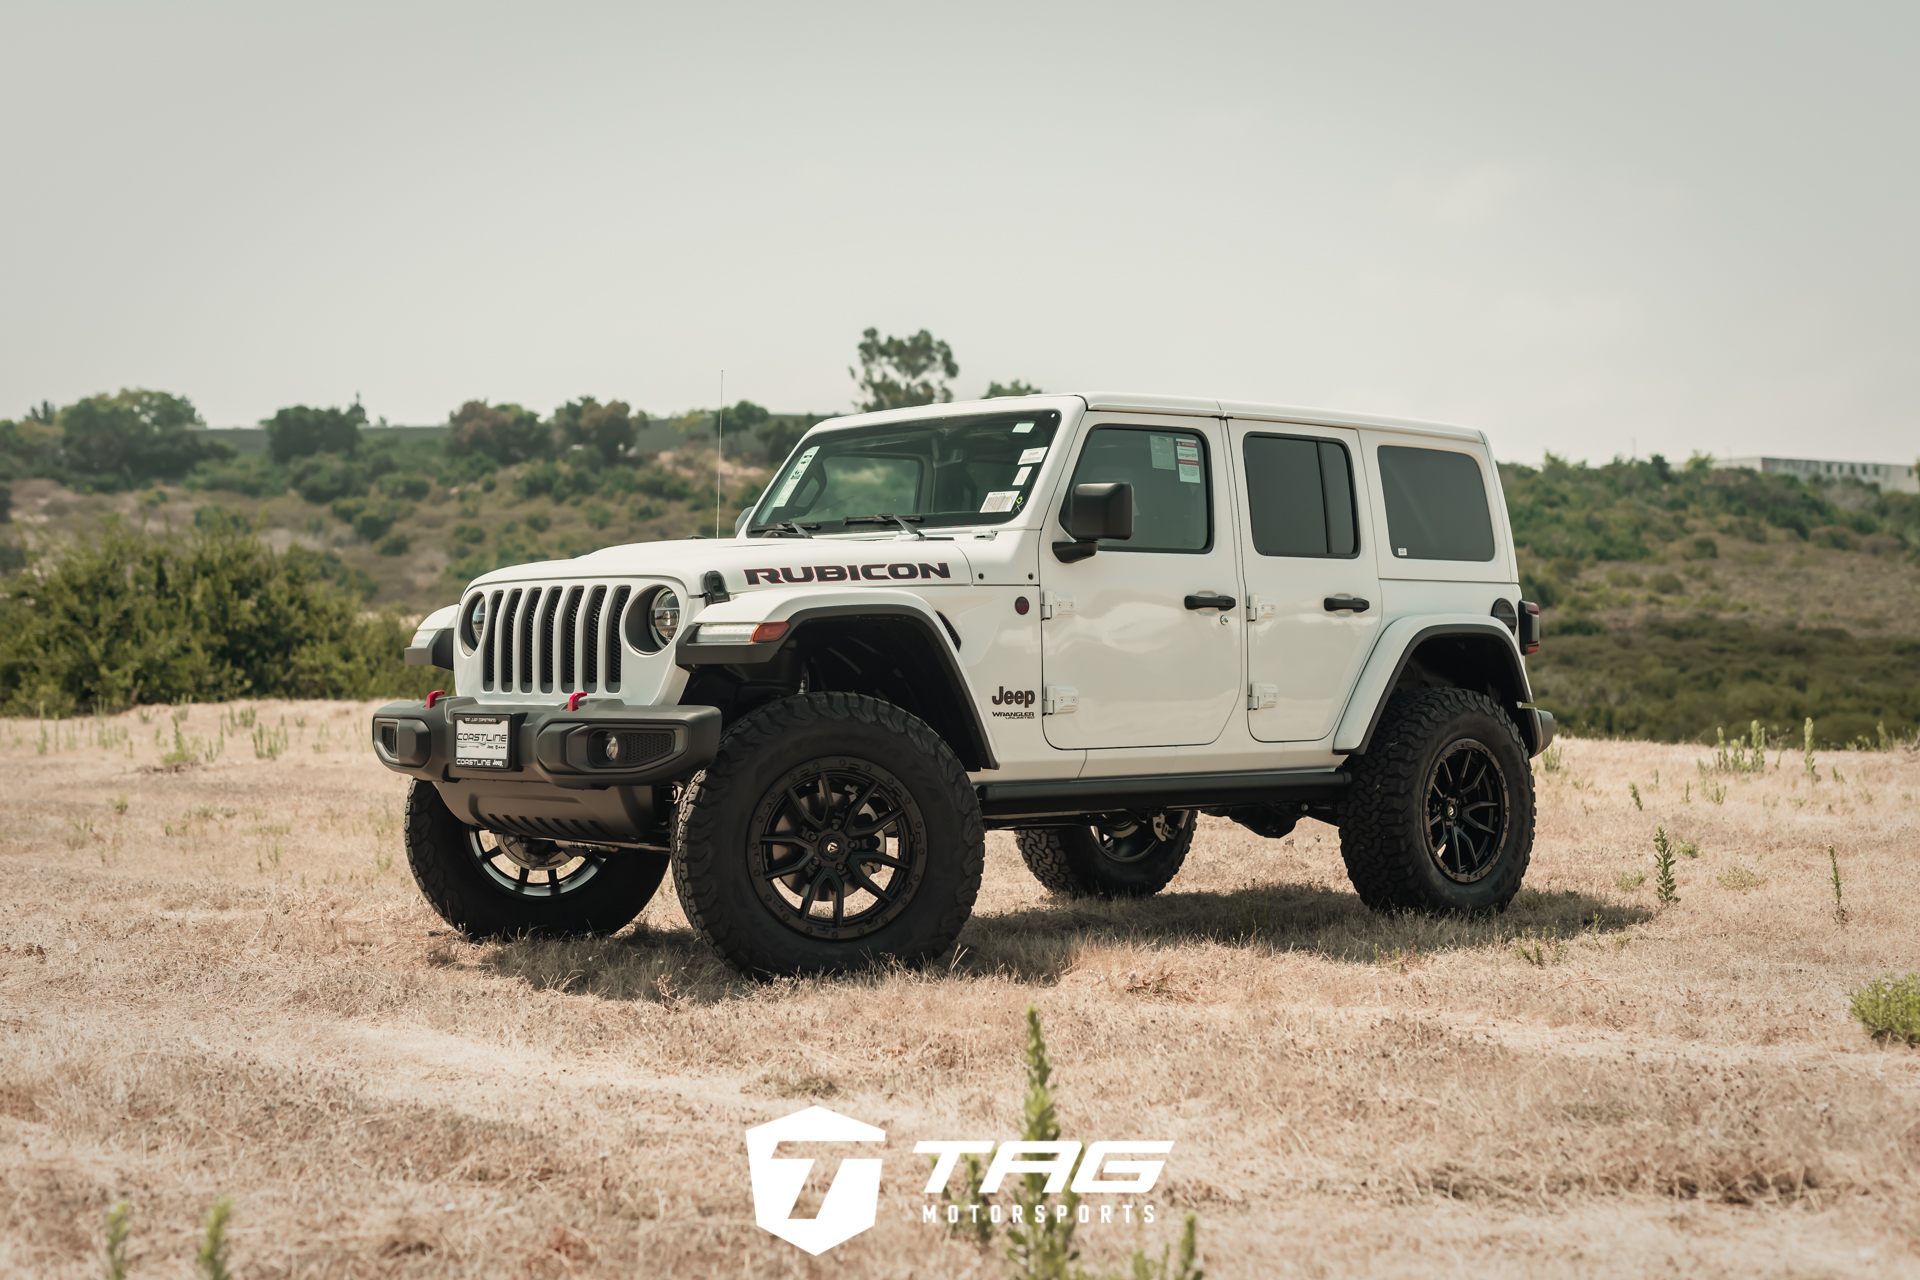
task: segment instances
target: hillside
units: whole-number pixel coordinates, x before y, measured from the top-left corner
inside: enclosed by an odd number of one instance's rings
[[[541,462],[505,468],[462,482],[445,484],[423,471],[395,472],[374,481],[364,494],[323,503],[309,501],[293,490],[267,496],[166,484],[132,492],[80,494],[48,478],[14,482],[12,511],[22,541],[78,538],[110,516],[155,533],[216,520],[239,520],[253,526],[276,551],[298,544],[329,556],[330,573],[372,608],[394,606],[416,617],[452,601],[468,580],[490,567],[578,555],[609,545],[713,534],[714,453],[697,445],[655,455],[645,466],[596,468]],[[726,461],[723,472],[727,500],[721,516],[726,528],[765,483],[766,467]]]
[[[1704,458],[1677,469],[1660,459],[1589,466],[1551,458],[1540,468],[1505,463],[1502,470],[1527,596],[1543,603],[1547,643],[1531,664],[1537,698],[1573,733],[1709,741],[1719,728],[1742,734],[1757,719],[1775,740],[1799,740],[1809,716],[1823,745],[1915,735],[1920,722],[1920,500],[1848,482],[1811,486],[1793,478],[1709,469]],[[709,446],[681,437],[683,444],[630,467],[539,461],[482,471],[437,462],[438,444],[418,441],[392,466],[345,496],[318,503],[289,488],[268,495],[168,484],[117,493],[79,493],[47,478],[16,481],[12,497],[18,534],[25,541],[75,538],[109,514],[152,532],[232,519],[255,525],[278,550],[300,544],[323,554],[323,571],[375,608],[394,607],[415,617],[450,601],[473,575],[498,565],[578,555],[603,546],[712,533],[713,455]],[[727,463],[724,527],[766,482],[766,467]],[[330,462],[318,460],[299,483],[323,494]]]
[[[1912,736],[1920,725],[1920,507],[1914,495],[1882,493],[1853,481],[1814,486],[1789,477],[1711,470],[1703,458],[1676,469],[1660,458],[1590,467],[1550,457],[1541,469],[1505,463],[1501,468],[1528,596],[1542,602],[1548,640],[1531,665],[1537,699],[1575,732],[1595,735],[1710,740],[1722,725],[1732,737],[1757,719],[1773,738],[1800,741],[1805,719],[1814,718],[1816,742],[1837,744]]]

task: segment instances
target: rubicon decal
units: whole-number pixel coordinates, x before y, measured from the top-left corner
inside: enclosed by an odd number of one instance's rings
[[[841,565],[835,564],[772,568],[750,568],[745,570],[747,585],[780,584],[832,583],[855,581],[891,581],[951,579],[949,563],[899,562]]]
[[[918,1141],[914,1154],[934,1157],[931,1174],[921,1191],[928,1197],[940,1196],[946,1203],[921,1205],[920,1223],[950,1225],[963,1220],[1037,1224],[1049,1212],[1064,1222],[1068,1205],[986,1200],[1000,1192],[1005,1181],[1030,1174],[1045,1176],[1044,1195],[1055,1195],[1069,1187],[1080,1196],[1109,1194],[1125,1200],[1077,1206],[1076,1221],[1083,1225],[1154,1223],[1157,1205],[1143,1199],[1157,1183],[1166,1160],[1123,1158],[1168,1155],[1172,1141],[1098,1141],[1084,1146],[1078,1141],[1011,1141],[977,1140]],[[746,1131],[750,1180],[757,1225],[816,1256],[876,1225],[882,1168],[881,1158],[843,1158],[833,1172],[815,1218],[792,1216],[815,1162],[812,1158],[776,1155],[781,1144],[822,1143],[886,1143],[886,1131],[816,1105]],[[992,1155],[980,1184],[981,1202],[961,1205],[948,1198],[951,1181],[962,1156]]]

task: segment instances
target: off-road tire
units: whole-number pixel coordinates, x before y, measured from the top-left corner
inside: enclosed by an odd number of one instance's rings
[[[1427,688],[1394,695],[1386,707],[1365,755],[1350,757],[1346,766],[1353,776],[1338,805],[1342,855],[1352,883],[1364,903],[1375,911],[1410,910],[1467,914],[1503,910],[1518,891],[1529,862],[1535,827],[1535,802],[1530,762],[1516,726],[1492,698],[1459,688]],[[1498,769],[1506,798],[1503,830],[1477,879],[1465,883],[1449,874],[1429,837],[1429,788],[1446,753],[1476,748]]]
[[[503,888],[484,870],[471,845],[473,831],[454,816],[431,783],[414,779],[408,792],[404,832],[409,867],[424,897],[447,923],[473,936],[494,937],[525,935],[549,937],[614,933],[637,917],[657,890],[669,865],[665,854],[633,850],[607,850],[591,878],[576,889],[548,897],[525,897]]]
[[[677,809],[672,858],[676,892],[688,918],[722,960],[743,973],[762,976],[846,971],[890,957],[910,965],[947,954],[972,913],[984,871],[985,833],[977,797],[955,752],[926,723],[893,705],[869,696],[832,692],[783,697],[756,710],[729,728],[712,763],[688,782]],[[763,840],[760,814],[781,802],[780,780],[810,769],[833,767],[884,775],[912,806],[913,839],[925,841],[902,907],[859,937],[812,936],[795,919],[823,934],[828,922],[787,915],[764,895],[775,878],[756,874],[754,845]]]
[[[1164,815],[1164,820],[1176,827],[1170,839],[1151,838],[1149,845],[1128,861],[1119,861],[1109,856],[1094,828],[1078,826],[1022,829],[1016,832],[1016,844],[1031,873],[1050,891],[1071,897],[1136,898],[1157,894],[1177,874],[1191,846],[1197,827],[1197,818],[1191,810]]]

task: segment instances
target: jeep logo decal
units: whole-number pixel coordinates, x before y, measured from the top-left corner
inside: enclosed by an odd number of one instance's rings
[[[1036,693],[1032,690],[1014,690],[1001,686],[989,701],[995,706],[1010,709],[990,711],[992,718],[1029,720],[1034,718],[1034,712],[1030,709],[1036,701]]]
[[[912,563],[828,565],[773,568],[752,568],[745,570],[747,585],[768,584],[790,584],[929,579],[951,579],[949,565],[945,562],[930,564]]]

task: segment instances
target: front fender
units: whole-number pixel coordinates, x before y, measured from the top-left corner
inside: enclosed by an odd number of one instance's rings
[[[750,591],[701,610],[675,646],[675,661],[684,667],[766,662],[779,652],[808,618],[869,613],[880,616],[910,616],[927,624],[937,636],[951,640],[951,631],[921,596],[910,591],[882,588],[840,589],[797,588]],[[701,629],[708,626],[753,624],[786,623],[787,627],[779,636],[763,641],[716,643],[701,641]]]
[[[913,657],[903,664],[912,671],[913,701],[921,701],[921,715],[945,737],[970,771],[999,768],[990,736],[958,658],[960,638],[950,623],[919,594],[895,589],[873,588],[822,591],[816,588],[748,592],[703,610],[675,647],[675,661],[684,668],[765,664],[788,647],[849,627],[890,637]],[[741,634],[719,643],[701,639],[701,627],[728,624],[738,627],[786,624],[776,632],[769,628],[758,641]]]
[[[1547,736],[1531,704],[1530,687],[1517,641],[1505,625],[1492,617],[1474,614],[1427,614],[1399,618],[1383,629],[1353,690],[1333,738],[1333,751],[1341,753],[1366,752],[1388,699],[1411,657],[1423,643],[1436,637],[1466,635],[1496,639],[1505,669],[1494,673],[1497,682],[1505,682],[1513,704],[1508,709],[1520,726],[1531,755],[1539,753]]]

